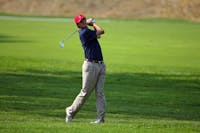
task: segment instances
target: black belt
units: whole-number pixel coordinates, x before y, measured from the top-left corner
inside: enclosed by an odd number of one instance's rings
[[[85,59],[85,61],[93,63],[103,64],[105,62],[96,60]]]

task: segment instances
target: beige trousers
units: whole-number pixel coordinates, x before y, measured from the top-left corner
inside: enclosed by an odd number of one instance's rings
[[[105,113],[105,102],[104,87],[105,73],[106,69],[105,64],[101,64],[84,61],[83,65],[82,66],[82,88],[80,92],[77,96],[73,102],[71,106],[67,107],[67,109],[72,116],[73,118],[75,115],[81,108],[94,89],[95,89],[96,100],[97,118],[98,119],[104,119]]]

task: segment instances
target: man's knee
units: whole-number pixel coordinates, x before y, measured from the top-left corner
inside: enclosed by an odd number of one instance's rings
[[[86,96],[90,95],[90,90],[88,89],[81,89],[79,96],[84,97],[88,97]]]

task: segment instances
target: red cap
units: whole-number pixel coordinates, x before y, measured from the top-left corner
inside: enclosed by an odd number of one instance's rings
[[[83,19],[86,17],[82,14],[79,14],[74,17],[74,22],[77,24]]]

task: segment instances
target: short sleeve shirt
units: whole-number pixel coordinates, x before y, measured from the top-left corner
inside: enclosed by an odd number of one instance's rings
[[[87,28],[83,28],[85,29],[80,29],[79,32],[79,36],[81,41],[85,56],[86,59],[99,61],[103,61],[103,58],[101,48],[99,43],[97,39],[96,30],[91,30]]]

